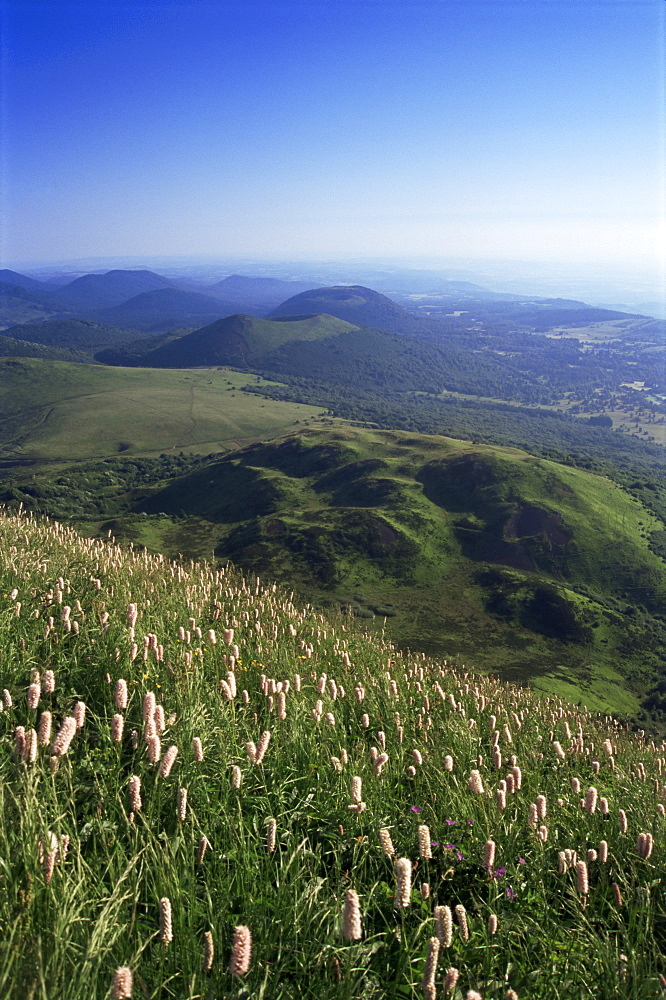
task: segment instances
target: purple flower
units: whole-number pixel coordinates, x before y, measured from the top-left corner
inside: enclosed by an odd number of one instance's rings
[[[412,806],[410,810],[416,813],[420,813],[421,811],[421,807],[417,806]]]
[[[447,844],[443,846],[445,846],[445,849],[453,850],[457,850],[456,845],[451,844]]]
[[[506,888],[505,893],[508,899],[514,899],[517,897],[517,893],[515,892],[511,886],[510,886]]]
[[[464,860],[464,855],[458,850],[457,849],[456,854],[458,860]]]
[[[474,821],[472,819],[468,819],[467,822],[468,825],[473,825]]]
[[[441,842],[437,841],[431,841],[431,847],[436,847],[441,846]]]
[[[445,821],[447,825],[456,825],[456,821],[455,821],[448,819]]]
[[[507,868],[502,866],[503,867],[499,867],[494,871],[494,875],[496,878],[501,877],[502,877],[506,874]]]
[[[526,859],[522,858],[518,858],[518,863],[521,864],[526,864]]]

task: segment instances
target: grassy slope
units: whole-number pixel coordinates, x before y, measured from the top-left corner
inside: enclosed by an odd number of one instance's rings
[[[254,439],[285,430],[319,411],[314,406],[270,401],[235,390],[257,378],[226,371],[209,370],[167,371],[113,368],[22,359],[0,361],[0,436],[3,457],[21,458],[74,459],[111,456],[120,453],[155,454],[172,449],[207,452],[227,448],[232,441]]]
[[[318,340],[353,331],[356,327],[352,324],[326,314],[320,314],[303,320],[285,321],[247,317],[252,322],[246,334],[252,355],[261,354],[273,350],[284,343],[296,340]]]
[[[332,316],[320,315],[292,321],[278,321],[237,314],[216,321],[181,338],[176,338],[155,349],[142,351],[142,341],[131,345],[131,351],[138,351],[137,362],[156,367],[187,367],[233,363],[240,360],[243,365],[251,358],[259,357],[288,344],[298,353],[298,343],[324,340],[355,332],[358,328]],[[97,354],[99,360],[115,363],[113,352]],[[126,360],[121,349],[116,355],[122,364]]]
[[[183,565],[79,538],[70,530],[0,515],[0,687],[5,689],[0,725],[0,992],[8,1000],[88,1000],[108,997],[115,968],[127,966],[134,976],[133,996],[164,1000],[418,1000],[431,938],[443,934],[434,907],[462,907],[470,933],[463,935],[459,916],[441,947],[434,977],[438,996],[461,1000],[473,989],[486,1000],[504,1000],[509,988],[522,1000],[663,1000],[666,974],[664,748],[567,705],[420,657],[403,656],[382,641],[367,641],[343,624],[297,608],[279,589],[195,565]],[[28,735],[52,712],[53,734],[80,701],[86,716],[55,771],[49,737],[21,758],[17,727]],[[143,721],[162,727],[145,697],[152,692],[165,717],[158,744],[179,751],[169,775],[148,761]],[[234,977],[228,971],[233,931],[240,924],[253,934],[252,958],[245,974]],[[352,888],[360,897],[361,937],[350,941],[342,933],[345,894]],[[409,889],[396,893],[395,857],[409,861],[413,878]],[[253,765],[245,749],[270,732],[265,758]],[[500,809],[495,789],[516,775],[520,783]],[[133,642],[152,635],[157,652],[133,656]],[[361,782],[362,809],[350,810],[351,776]],[[171,935],[160,927],[160,900],[171,901]],[[127,706],[114,704],[115,682],[123,678],[129,693]],[[563,851],[575,851],[586,871],[563,867]],[[457,990],[444,993],[446,969],[460,970]],[[476,795],[467,786],[471,770],[477,768],[484,787]],[[140,803],[131,804],[128,792],[130,775],[140,782]],[[208,971],[203,966],[204,934],[215,944]],[[388,830],[395,856],[382,852],[380,830]],[[371,759],[385,745],[387,758],[379,775]],[[28,708],[28,684],[35,680],[39,706]],[[637,835],[651,838],[649,856],[637,852]],[[229,701],[219,683],[233,680],[239,693]],[[124,725],[117,743],[111,738],[114,714]],[[227,627],[233,628],[237,650],[222,641]],[[127,618],[130,601],[137,607],[134,632]],[[270,818],[275,821],[275,844],[266,841]],[[54,691],[46,691],[47,670],[54,672]],[[200,738],[203,759],[197,760],[193,739]]]
[[[657,614],[666,594],[664,563],[647,548],[647,538],[657,522],[641,505],[608,480],[508,449],[485,447],[443,438],[403,433],[338,428],[333,431],[307,431],[278,445],[258,445],[175,482],[140,504],[140,516],[113,523],[113,529],[165,552],[223,557],[298,587],[305,596],[351,604],[362,616],[388,616],[387,629],[402,646],[461,656],[478,667],[579,698],[595,708],[634,712],[639,695],[658,668],[659,655],[649,635],[655,619],[626,607],[647,602]],[[535,510],[540,522],[529,527]]]

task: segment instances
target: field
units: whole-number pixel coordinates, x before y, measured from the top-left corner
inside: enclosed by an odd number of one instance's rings
[[[0,457],[19,459],[73,460],[108,457],[120,454],[152,455],[167,451],[205,453],[228,450],[246,442],[282,432],[322,411],[318,408],[301,404],[271,401],[239,391],[246,383],[261,384],[260,378],[224,369],[163,370],[108,367],[22,359],[0,359]]]
[[[356,634],[348,622],[298,608],[283,591],[209,566],[184,565],[79,537],[69,529],[19,516],[0,519],[0,807],[0,992],[10,1000],[87,1000],[94,998],[330,1000],[437,997],[447,1000],[656,1000],[666,995],[664,867],[664,746],[623,730],[616,722],[420,655],[404,656],[384,641]]]

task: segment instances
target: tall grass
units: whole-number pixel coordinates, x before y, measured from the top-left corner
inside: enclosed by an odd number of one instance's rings
[[[61,525],[8,514],[0,518],[0,687],[5,689],[0,725],[0,996],[20,1000],[84,1000],[126,995],[128,969],[135,998],[263,998],[277,1000],[475,996],[542,1000],[666,997],[666,915],[664,899],[666,749],[616,722],[423,656],[408,656],[293,604],[284,592],[206,565],[184,564],[80,537]],[[82,720],[66,752],[53,740],[68,715]],[[47,744],[32,736],[44,711],[52,712],[53,729]],[[127,681],[127,707],[117,705],[116,685]],[[446,906],[454,915],[452,939],[443,931]]]

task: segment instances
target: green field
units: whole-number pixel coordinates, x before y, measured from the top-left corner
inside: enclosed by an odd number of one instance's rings
[[[240,443],[281,433],[321,412],[320,408],[301,404],[273,401],[239,391],[245,384],[261,385],[260,378],[224,369],[159,370],[155,369],[117,368],[23,359],[0,360],[0,458],[17,459],[75,460],[107,457],[124,453],[147,455],[173,450],[205,453],[237,447]]]

